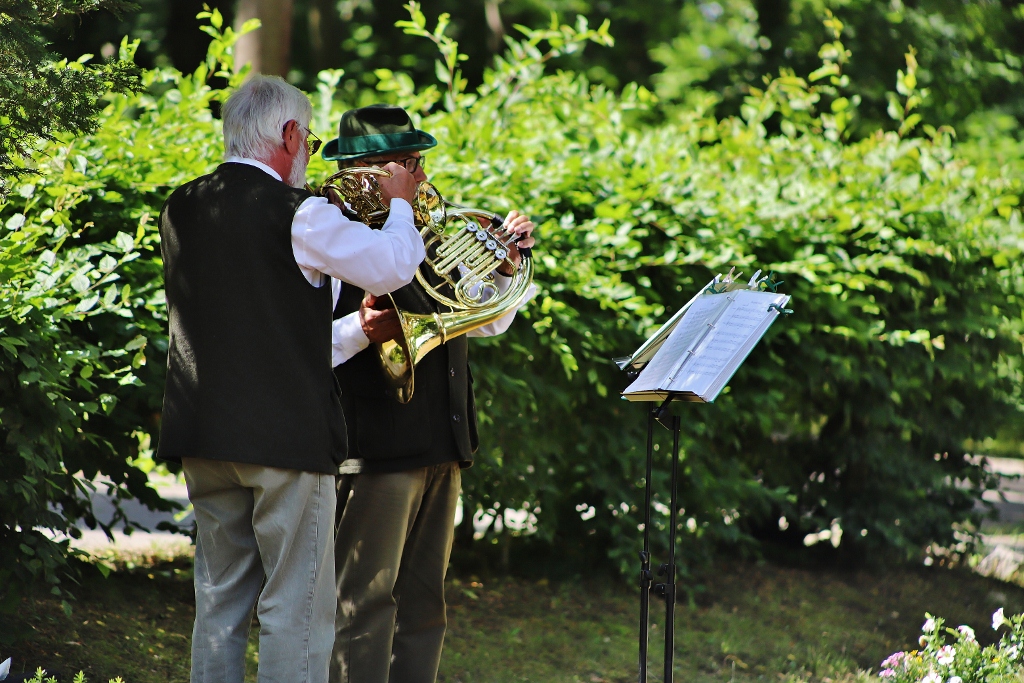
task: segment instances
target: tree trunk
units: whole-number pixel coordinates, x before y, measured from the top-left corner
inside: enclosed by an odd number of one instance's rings
[[[502,51],[505,32],[499,6],[502,0],[485,0],[485,15],[487,23],[491,33],[488,41],[488,45],[492,54],[498,54]]]
[[[311,0],[307,14],[309,37],[309,46],[313,75],[325,69],[342,67],[343,63],[341,51],[341,36],[344,28],[334,0]]]
[[[262,27],[244,36],[238,41],[235,52],[236,66],[251,64],[253,72],[285,77],[288,73],[290,64],[292,16],[292,0],[239,0],[234,26],[238,31],[244,22],[252,18],[259,18],[262,23]]]

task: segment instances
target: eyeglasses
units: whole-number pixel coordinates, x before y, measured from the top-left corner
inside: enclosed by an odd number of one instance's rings
[[[307,137],[306,142],[309,154],[311,157],[315,155],[322,146],[322,141],[307,128],[303,128],[307,133]]]
[[[415,173],[418,169],[422,168],[425,170],[426,159],[422,156],[418,157],[408,157],[394,162],[403,165],[410,174]]]
[[[383,166],[389,163],[396,163],[402,165],[410,174],[414,174],[418,169],[425,168],[426,158],[421,156],[419,157],[407,157],[402,159],[392,160],[368,160],[364,163],[371,166]]]
[[[311,157],[315,155],[322,145],[322,141],[307,127],[303,126],[297,124],[297,127],[301,130],[305,131],[307,135],[306,142],[308,152]],[[287,122],[285,125],[287,129]]]

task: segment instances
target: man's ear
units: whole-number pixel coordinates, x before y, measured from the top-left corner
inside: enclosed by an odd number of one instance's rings
[[[299,124],[293,119],[286,122],[282,133],[284,147],[290,156],[294,156],[298,151],[302,144],[302,136]]]

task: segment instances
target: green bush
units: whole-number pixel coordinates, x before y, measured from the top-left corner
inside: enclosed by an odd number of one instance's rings
[[[215,135],[209,104],[219,93],[206,86],[206,67],[190,78],[157,70],[143,74],[147,94],[111,97],[99,129],[93,136],[65,137],[39,148],[30,169],[0,207],[0,347],[0,458],[4,465],[0,483],[0,551],[9,560],[0,570],[0,599],[11,608],[21,585],[42,580],[61,596],[60,574],[68,570],[69,537],[77,536],[76,519],[108,531],[126,520],[119,503],[132,497],[157,510],[176,509],[147,486],[146,472],[153,464],[147,444],[158,429],[166,346],[166,331],[156,215],[169,189],[204,171],[220,154],[206,143]],[[115,501],[114,519],[101,521],[92,514],[90,498],[98,483]],[[131,59],[138,44],[121,43],[121,59]],[[216,66],[216,48],[225,42],[214,42],[210,62]],[[225,41],[235,39],[229,28]]]
[[[777,323],[714,405],[684,405],[681,547],[688,567],[722,546],[756,549],[759,542],[825,554],[919,557],[926,546],[957,544],[954,530],[977,521],[974,503],[993,480],[962,453],[965,440],[989,437],[1017,414],[1021,315],[1021,181],[1009,171],[961,153],[948,131],[919,127],[913,55],[889,106],[900,131],[851,142],[845,137],[855,101],[843,96],[846,52],[834,18],[827,25],[836,38],[822,49],[823,66],[805,78],[788,72],[749,92],[741,117],[718,120],[708,114],[711,100],[698,100],[671,122],[645,124],[655,96],[639,86],[613,93],[572,72],[545,73],[548,59],[610,38],[584,23],[523,32],[475,92],[465,92],[457,46],[427,23],[414,4],[406,30],[438,43],[440,87],[414,92],[410,77],[381,69],[377,91],[352,99],[336,88],[342,72],[321,73],[312,128],[329,137],[343,108],[375,98],[400,103],[421,115],[420,125],[442,141],[431,157],[431,178],[453,201],[503,211],[517,207],[536,217],[539,295],[504,337],[474,341],[472,356],[482,428],[482,451],[463,481],[466,513],[525,511],[530,530],[496,525],[467,551],[485,557],[493,545],[524,567],[597,562],[627,570],[634,566],[641,516],[645,411],[615,398],[627,381],[609,359],[626,354],[716,272],[765,268],[784,280],[797,314]],[[232,34],[213,13],[208,31],[215,36],[208,62],[191,76],[164,69],[144,73],[145,95],[112,95],[99,132],[40,148],[35,177],[0,208],[7,241],[38,233],[38,250],[4,254],[3,301],[57,267],[70,274],[89,260],[98,283],[102,254],[122,254],[116,272],[129,287],[77,314],[72,281],[48,283],[68,300],[59,319],[34,307],[17,334],[42,337],[32,349],[5,343],[0,375],[10,388],[2,397],[3,462],[35,462],[33,471],[6,467],[0,486],[30,492],[28,506],[0,494],[5,556],[29,563],[28,551],[58,553],[31,529],[66,527],[82,505],[74,483],[103,472],[127,495],[149,495],[138,468],[150,467],[147,444],[157,436],[165,331],[154,215],[172,188],[213,168],[221,157],[220,125],[210,111],[242,77],[231,67]],[[24,381],[28,359],[51,364],[54,389]],[[660,442],[655,485],[665,492],[669,453]],[[24,395],[43,396],[55,393],[41,411],[27,410]],[[66,228],[65,245],[56,251],[56,216]],[[39,265],[43,248],[57,252],[55,266]],[[664,530],[668,509],[658,497],[657,527]],[[311,164],[311,179],[327,176],[326,162]],[[214,74],[230,79],[223,91],[209,85]],[[81,379],[86,355],[98,369]]]
[[[87,227],[73,224],[68,211],[85,195],[77,187],[54,184],[46,187],[29,182],[20,186],[4,207],[4,231],[0,238],[0,381],[3,399],[0,415],[0,448],[4,473],[0,481],[0,551],[8,560],[0,570],[0,597],[15,600],[14,586],[32,576],[43,578],[59,596],[57,569],[64,567],[68,541],[52,542],[43,530],[72,533],[69,523],[81,516],[91,519],[87,498],[93,477],[115,456],[126,434],[111,433],[110,424],[121,387],[137,380],[131,368],[141,362],[146,339],[129,335],[126,340],[98,339],[91,333],[91,321],[105,315],[119,320],[132,293],[131,284],[119,282],[118,270],[139,255],[135,244],[144,231],[119,232],[109,241],[89,244],[79,240]],[[117,473],[144,482],[142,473],[122,466]]]
[[[785,73],[762,89],[751,88],[742,117],[715,121],[698,108],[666,126],[637,125],[651,96],[640,88],[613,94],[570,72],[541,76],[526,46],[492,71],[480,93],[450,95],[448,111],[429,115],[422,124],[443,141],[432,161],[434,179],[458,201],[504,209],[520,207],[539,218],[539,296],[505,338],[479,343],[473,355],[485,426],[484,455],[464,479],[469,506],[527,508],[538,514],[539,536],[559,552],[608,552],[624,570],[634,563],[640,513],[644,413],[612,398],[626,383],[608,359],[631,351],[651,328],[719,271],[767,269],[783,278],[797,314],[776,324],[715,405],[680,407],[684,421],[683,548],[695,560],[718,544],[768,538],[799,549],[828,537],[852,555],[890,551],[913,557],[930,544],[955,545],[954,526],[977,519],[975,500],[994,481],[963,455],[963,440],[990,432],[1016,415],[1021,225],[1019,176],[971,165],[959,156],[948,131],[925,128],[917,137],[915,59],[900,73],[891,111],[901,132],[845,142],[852,102],[841,95],[848,54],[839,39],[841,23],[828,19],[835,40],[822,48],[823,65],[808,79]],[[661,450],[657,485],[664,492],[667,459]]]

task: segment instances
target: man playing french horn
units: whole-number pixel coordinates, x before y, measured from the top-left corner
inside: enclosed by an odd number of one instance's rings
[[[330,675],[331,683],[432,683],[436,677],[446,626],[444,579],[452,545],[462,468],[470,466],[477,446],[476,419],[466,337],[499,335],[510,326],[517,310],[534,291],[528,283],[516,285],[527,293],[503,316],[433,348],[415,364],[415,390],[397,391],[383,370],[376,345],[403,339],[402,322],[387,297],[372,297],[351,284],[335,281],[334,362],[348,428],[349,458],[342,466],[339,481],[336,551],[338,604],[335,642]],[[406,111],[396,106],[376,105],[347,111],[340,121],[338,138],[327,143],[322,156],[345,167],[381,167],[390,162],[401,164],[422,184],[426,179],[421,152],[438,144],[431,135],[415,129]],[[507,245],[507,258],[495,271],[496,298],[504,294],[521,259],[518,248],[532,248],[534,223],[514,210],[499,228],[498,253]],[[426,294],[423,284],[416,281],[391,294],[397,307],[430,321],[434,313],[445,313],[448,308]],[[420,271],[432,286],[452,297],[452,287],[424,265]]]

